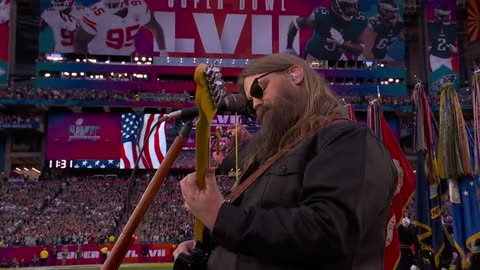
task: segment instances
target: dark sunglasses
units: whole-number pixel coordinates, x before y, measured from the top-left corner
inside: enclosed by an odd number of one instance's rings
[[[264,74],[254,79],[254,80],[250,88],[250,96],[254,98],[262,98],[263,96],[264,89],[262,85],[259,84],[259,80],[273,73],[284,71],[286,70],[284,69],[280,69],[272,71],[271,71]]]
[[[284,71],[287,69],[282,68],[284,69],[280,69],[268,72],[260,76],[255,78],[250,88],[250,96],[253,98],[257,98],[259,99],[263,97],[264,90],[263,85],[259,84],[259,80],[264,77],[273,73]],[[249,101],[248,99],[246,106],[246,110],[249,115],[253,117],[257,116],[256,115],[255,109],[253,107],[253,101],[251,98]]]

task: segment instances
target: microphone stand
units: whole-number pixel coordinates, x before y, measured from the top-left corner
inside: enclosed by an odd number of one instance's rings
[[[191,119],[184,125],[168,151],[163,161],[150,182],[128,221],[113,248],[112,251],[103,265],[102,265],[101,270],[106,270],[119,269],[122,262],[125,257],[128,250],[134,240],[133,235],[138,226],[142,220],[145,214],[159,190],[165,178],[168,174],[172,166],[179,154],[184,143],[185,138],[187,138],[193,126]]]

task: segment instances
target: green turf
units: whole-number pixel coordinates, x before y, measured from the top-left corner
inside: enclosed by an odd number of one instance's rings
[[[172,270],[173,268],[173,264],[171,263],[149,263],[145,264],[125,264],[120,267],[120,269],[124,269],[133,270],[137,269],[144,270]],[[43,270],[48,270],[52,269],[59,270],[100,270],[101,265],[91,265],[79,266],[76,265],[72,266],[66,266],[46,267],[24,268],[21,269]]]

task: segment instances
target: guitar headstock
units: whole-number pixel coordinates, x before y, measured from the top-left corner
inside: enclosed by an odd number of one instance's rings
[[[226,94],[226,90],[221,72],[218,61],[214,61],[214,63],[209,66],[202,64],[198,65],[195,71],[194,79],[197,84],[195,99],[196,106],[199,110],[200,115],[203,113],[206,118],[212,119],[217,112],[218,106],[225,96]]]

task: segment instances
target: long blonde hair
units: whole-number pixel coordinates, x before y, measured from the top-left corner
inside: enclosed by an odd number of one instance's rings
[[[238,79],[239,92],[245,95],[244,82],[245,77],[282,69],[286,70],[295,65],[300,66],[304,72],[304,78],[300,85],[303,90],[299,92],[304,94],[307,101],[304,111],[299,120],[287,131],[283,137],[278,150],[282,149],[288,143],[293,139],[303,140],[307,133],[309,133],[312,129],[324,127],[334,118],[348,117],[347,112],[343,105],[327,85],[323,77],[310,67],[308,63],[302,59],[288,54],[273,54],[255,60],[243,70]]]

